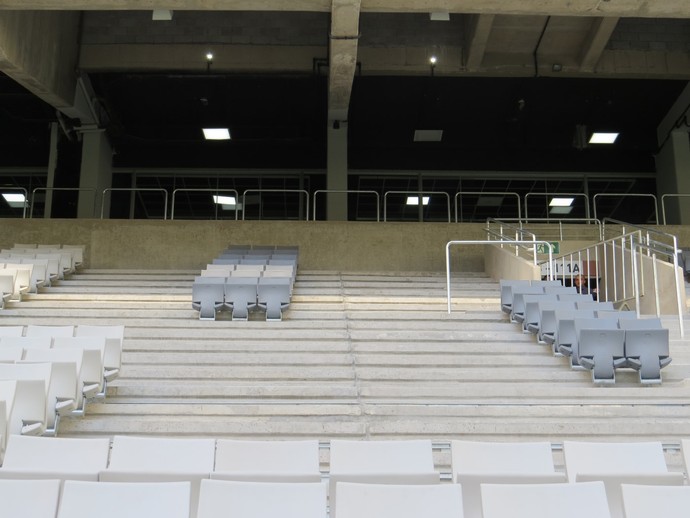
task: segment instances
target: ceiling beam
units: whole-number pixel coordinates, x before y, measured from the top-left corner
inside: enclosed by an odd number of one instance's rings
[[[493,15],[479,14],[481,15],[467,15],[466,20],[465,31],[466,35],[464,56],[465,56],[464,65],[467,71],[478,71],[482,63],[493,24],[495,16]]]
[[[342,121],[347,120],[353,81],[356,69],[359,33],[359,20],[361,0],[332,0],[331,26],[330,37],[329,66],[328,113],[328,121]]]
[[[690,18],[690,3],[686,0],[627,0],[623,1],[587,0],[490,0],[361,0],[362,12],[434,12],[494,14],[637,17]],[[330,0],[126,0],[0,0],[0,9],[15,10],[149,10],[158,9],[185,10],[299,11],[312,12],[330,12],[332,7]]]
[[[619,18],[615,17],[599,18],[595,19],[584,43],[580,57],[580,72],[590,73],[594,71],[618,22]]]

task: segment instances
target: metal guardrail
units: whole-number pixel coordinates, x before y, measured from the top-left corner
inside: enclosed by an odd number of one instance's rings
[[[458,200],[461,200],[461,196],[466,195],[496,196],[515,196],[517,200],[517,215],[518,219],[522,219],[521,202],[519,194],[514,192],[496,192],[466,191],[456,192],[454,199],[454,207],[455,223],[458,223]]]
[[[384,222],[388,221],[387,220],[387,200],[389,194],[415,196],[419,198],[420,206],[423,201],[423,196],[426,195],[432,196],[433,195],[438,195],[445,196],[447,205],[447,215],[448,223],[451,223],[450,197],[448,193],[444,191],[388,191],[384,193],[384,207],[383,211],[384,217]]]
[[[671,197],[676,198],[683,198],[690,197],[690,194],[678,194],[668,193],[670,194],[666,194],[662,195],[661,199],[662,215],[662,223],[664,226],[667,225],[666,216],[665,201],[666,199]]]
[[[130,192],[134,193],[145,192],[158,192],[164,194],[164,200],[163,219],[166,220],[168,211],[168,190],[161,188],[107,188],[102,191],[101,206],[101,219],[104,219],[105,198],[107,193],[118,192]]]
[[[595,218],[564,218],[560,219],[550,218],[530,218],[530,220],[513,218],[489,218],[495,221],[505,222],[506,224],[515,223],[521,228],[525,228],[526,225],[530,223],[545,223],[551,225],[558,224],[559,234],[559,240],[564,240],[566,237],[563,230],[565,229],[564,223],[569,224],[592,224],[596,225],[598,238],[600,241],[603,237],[602,226],[602,222]]]
[[[522,245],[529,245],[534,247],[535,255],[537,245],[544,245],[548,250],[549,260],[549,264],[553,264],[552,246],[548,241],[514,240],[463,240],[458,241],[449,241],[445,247],[446,269],[447,308],[448,314],[451,314],[451,291],[450,247],[458,245],[490,245],[507,244],[519,246]],[[553,267],[549,270],[553,273]],[[551,274],[547,278],[552,279]]]
[[[55,188],[39,187],[34,189],[33,188],[30,207],[30,213],[29,218],[33,218],[33,212],[34,206],[35,196],[38,191],[45,191],[46,194],[54,192],[90,192],[94,193],[94,205],[93,209],[95,209],[95,198],[96,190],[92,188]]]
[[[585,202],[585,217],[588,218],[590,217],[590,210],[589,197],[584,193],[551,193],[547,192],[543,193],[539,192],[533,192],[525,194],[524,211],[525,216],[525,220],[529,220],[528,213],[528,204],[529,198],[534,196],[549,197],[583,197]],[[596,219],[596,211],[594,216]]]
[[[235,203],[235,220],[238,220],[238,211],[237,207],[239,203],[239,194],[237,190],[233,189],[219,189],[197,188],[180,188],[174,190],[172,196],[170,220],[175,220],[175,214],[176,196],[178,192],[205,192],[214,193],[217,195],[220,193],[230,193],[234,194],[236,202]],[[215,210],[216,221],[218,218],[218,205],[216,202],[216,212]]]
[[[306,203],[306,220],[309,221],[309,214],[310,210],[309,203],[309,195],[308,191],[301,189],[248,189],[243,192],[242,197],[242,220],[245,221],[246,207],[246,199],[247,193],[256,193],[260,194],[265,193],[297,193],[305,195]]]
[[[657,226],[659,223],[659,214],[658,207],[657,198],[654,194],[644,193],[625,193],[621,194],[611,193],[599,193],[594,195],[593,199],[594,217],[597,218],[597,199],[601,197],[640,197],[653,198],[654,202],[654,210],[656,222]]]
[[[504,223],[504,221],[493,218],[488,218],[486,230],[487,234],[487,240],[490,240],[492,237],[497,239],[501,244],[501,248],[503,248],[503,244],[512,244],[508,241],[524,241],[531,244],[537,240],[536,234],[525,229],[520,226],[513,225],[509,223]],[[533,264],[537,265],[537,256],[536,247],[533,250]],[[515,255],[519,257],[520,244],[515,244]],[[510,236],[504,235],[504,230],[506,229],[512,231],[514,235]],[[498,230],[491,229],[491,223],[497,223],[499,226]],[[523,247],[523,249],[530,249],[531,247]],[[525,239],[527,235],[530,239]]]
[[[316,222],[317,206],[317,194],[327,193],[344,194],[355,194],[353,193],[362,194],[371,194],[375,195],[376,203],[376,221],[380,223],[380,196],[378,192],[373,190],[339,190],[324,189],[320,190],[316,190],[313,194],[313,215],[312,220]]]

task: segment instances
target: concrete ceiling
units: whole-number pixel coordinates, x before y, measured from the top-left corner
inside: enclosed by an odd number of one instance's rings
[[[494,78],[512,86],[496,88],[504,97],[496,101],[508,114],[526,91],[531,93],[530,109],[543,114],[544,121],[554,114],[536,107],[540,97],[548,107],[564,92],[583,92],[572,106],[590,106],[598,93],[623,113],[644,100],[644,96],[673,95],[654,103],[655,111],[644,116],[645,123],[655,127],[690,76],[690,2],[683,0],[479,0],[168,0],[164,2],[135,0],[0,0],[0,71],[44,102],[83,124],[109,124],[113,136],[137,133],[127,128],[135,108],[144,112],[157,101],[132,98],[156,86],[161,97],[182,87],[197,103],[211,83],[222,84],[228,78],[241,79],[242,96],[250,100],[250,78],[261,76],[260,88],[282,101],[255,108],[255,117],[263,127],[289,116],[299,125],[291,104],[309,112],[309,128],[292,131],[290,139],[314,132],[311,123],[323,129],[335,121],[351,120],[356,107],[362,133],[350,136],[354,147],[367,147],[364,136],[372,126],[383,128],[386,124],[361,117],[396,98],[398,92],[381,92],[381,86],[401,90],[402,98],[427,108],[407,109],[403,101],[379,116],[398,119],[397,109],[408,114],[407,121],[396,126],[413,127],[422,117],[418,110],[430,113],[429,102],[438,88],[444,111],[454,113],[459,105],[488,88],[478,79]],[[603,82],[614,79],[640,95],[616,97],[616,90]],[[172,21],[151,21],[151,11],[157,7],[174,11]],[[537,79],[551,79],[564,88],[545,90],[530,83]],[[156,112],[140,124],[152,127],[161,112]],[[448,14],[448,21],[431,21],[430,13]],[[490,99],[476,103],[477,111],[491,109]],[[211,65],[204,57],[208,49],[215,53]],[[315,136],[313,146],[322,146],[325,139]],[[185,101],[169,99],[169,105],[181,106]],[[667,85],[657,90],[646,88],[651,84]],[[429,61],[431,55],[438,57],[433,68]],[[637,143],[648,153],[651,145]],[[374,104],[362,108],[363,98]],[[278,94],[292,91],[292,99]],[[452,125],[459,122],[446,119],[443,124]],[[360,93],[353,96],[353,83]],[[512,119],[509,114],[496,120]],[[467,114],[474,106],[464,106]]]

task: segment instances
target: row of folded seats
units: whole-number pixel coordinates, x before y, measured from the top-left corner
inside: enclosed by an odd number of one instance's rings
[[[267,321],[282,321],[282,311],[288,307],[290,303],[298,265],[298,248],[291,246],[255,246],[231,245],[201,271],[200,276],[195,277],[192,296],[192,307],[198,311],[200,320],[215,320],[217,312],[223,309],[229,310],[233,320],[248,320],[250,311],[255,309],[263,312]]]
[[[0,309],[2,309],[7,301],[20,302],[24,293],[37,293],[39,288],[46,287],[72,273],[83,265],[84,245],[59,245],[15,244],[12,249],[0,249]]]
[[[617,311],[611,302],[594,301],[591,295],[578,293],[574,287],[565,287],[558,281],[500,280],[501,308],[522,330],[536,335],[538,343],[550,346],[554,355],[567,356],[571,369],[587,369],[591,371],[594,383],[614,384],[616,369],[628,368],[638,371],[640,382],[644,384],[657,384],[662,382],[661,369],[671,363],[669,347],[669,330],[663,327],[660,318],[641,318],[633,311]]]
[[[104,398],[107,384],[119,376],[124,326],[79,325],[75,326],[30,326],[0,326],[0,460],[4,452],[8,435],[15,434],[51,436],[57,434],[60,417],[84,415],[87,400]]]
[[[330,440],[328,468],[321,471],[321,447],[317,440],[287,441],[255,441],[117,436],[113,438],[43,438],[11,435],[0,473],[0,516],[68,518],[108,517],[225,518],[418,518],[423,515],[438,518],[638,518],[687,518],[690,514],[690,486],[684,484],[684,472],[668,471],[661,442],[610,443],[565,441],[562,447],[564,468],[556,470],[552,445],[547,442],[474,442],[455,440],[450,442],[451,474],[445,478],[435,467],[431,440],[360,441]],[[686,472],[690,463],[690,439],[681,442]]]

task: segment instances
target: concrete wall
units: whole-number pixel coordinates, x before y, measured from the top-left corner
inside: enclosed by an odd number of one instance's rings
[[[483,224],[339,222],[231,221],[92,220],[80,219],[66,220],[6,219],[0,221],[0,246],[5,249],[16,243],[58,243],[86,245],[86,266],[93,268],[119,268],[200,269],[229,244],[255,244],[296,245],[300,247],[300,268],[307,269],[350,271],[396,271],[445,272],[445,246],[448,241],[460,239],[477,240],[485,237]],[[452,271],[484,271],[483,246],[453,248]]]
[[[506,246],[504,249],[497,245],[484,246],[485,258],[485,272],[495,280],[506,279],[524,279],[535,280],[541,278],[540,267],[533,264],[533,262],[515,255],[514,247]]]

